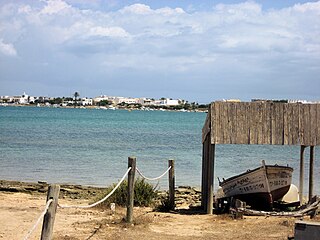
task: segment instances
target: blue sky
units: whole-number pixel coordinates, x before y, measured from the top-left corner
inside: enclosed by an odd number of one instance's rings
[[[149,97],[158,98],[165,97],[178,98],[201,103],[208,103],[214,100],[236,98],[246,101],[255,98],[320,100],[320,2],[284,0],[280,1],[243,1],[239,0],[215,1],[173,0],[156,1],[80,0],[26,0],[4,1],[0,0],[0,95],[17,95],[25,92],[30,95],[69,96],[78,90],[81,96],[93,97],[102,94],[114,96]]]

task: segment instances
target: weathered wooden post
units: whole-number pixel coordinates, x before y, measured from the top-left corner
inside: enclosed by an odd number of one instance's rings
[[[215,144],[211,144],[209,141],[209,146],[208,171],[208,180],[207,178],[208,183],[207,188],[208,188],[207,193],[207,214],[211,214],[213,213],[213,209],[214,187],[213,188],[214,182],[214,170],[215,152]]]
[[[299,188],[299,192],[300,204],[302,204],[303,200],[303,193],[304,177],[304,151],[306,147],[307,146],[301,145],[300,150],[300,171]]]
[[[60,187],[59,185],[50,185],[48,191],[47,198],[47,202],[51,199],[53,200],[44,216],[42,230],[41,236],[41,240],[51,240],[52,238],[53,228],[55,217],[58,202]]]
[[[134,184],[135,180],[136,164],[136,157],[129,157],[128,160],[128,168],[131,167],[131,169],[128,174],[128,190],[127,209],[127,217],[126,221],[129,223],[131,223],[133,219],[133,215],[134,199]]]
[[[170,168],[171,167],[169,171],[169,199],[170,209],[173,210],[174,210],[175,204],[175,176],[174,165],[174,161],[175,160],[171,159],[167,161]]]
[[[314,146],[310,146],[310,157],[309,174],[309,194],[308,201],[310,202],[313,196],[313,180],[314,164]]]

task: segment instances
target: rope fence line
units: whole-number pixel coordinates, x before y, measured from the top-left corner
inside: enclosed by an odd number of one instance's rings
[[[84,206],[80,206],[73,205],[69,206],[63,205],[58,204],[58,207],[63,209],[70,208],[78,208],[85,209],[94,207],[101,203],[105,201],[114,193],[124,180],[125,178],[128,174],[131,169],[131,167],[129,167],[126,172],[123,176],[122,178],[110,193],[108,194],[102,199],[90,205]]]
[[[160,179],[168,173],[171,168],[171,165],[163,174],[157,177],[153,178],[149,178],[143,175],[141,171],[140,171],[138,167],[136,167],[136,170],[142,178],[143,178],[150,181],[158,180]]]
[[[24,240],[28,240],[31,235],[36,228],[38,224],[39,224],[41,220],[44,216],[48,210],[48,209],[50,205],[53,201],[53,199],[51,199],[47,201],[46,205],[44,210],[39,217],[36,222],[30,230],[24,239]]]
[[[128,184],[127,191],[128,195],[127,208],[126,223],[132,223],[133,219],[134,196],[134,192],[135,172],[138,172],[142,178],[152,181],[157,180],[159,185],[159,181],[165,174],[169,173],[169,196],[170,208],[174,210],[174,178],[174,160],[170,159],[168,161],[169,167],[164,173],[157,177],[153,178],[149,178],[143,175],[141,171],[136,167],[136,157],[128,157],[128,168],[126,172],[111,192],[107,194],[104,198],[92,204],[84,206],[78,205],[80,206],[73,205],[67,206],[58,204],[58,201],[60,189],[60,185],[55,184],[51,184],[48,189],[46,206],[44,210],[41,214],[32,228],[28,233],[24,239],[24,240],[28,240],[31,235],[43,217],[43,222],[41,235],[41,239],[45,239],[52,240],[53,228],[57,207],[62,209],[67,208],[75,208],[86,209],[94,207],[100,204],[108,199],[119,187],[122,184],[126,177],[128,177]]]

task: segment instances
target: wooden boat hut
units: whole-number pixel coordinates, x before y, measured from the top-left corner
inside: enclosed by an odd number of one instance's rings
[[[300,173],[299,186],[300,198],[302,200],[304,172],[304,152],[306,147],[310,147],[309,176],[309,200],[313,195],[314,148],[314,147],[320,144],[320,104],[283,103],[277,102],[266,102],[261,101],[257,102],[212,102],[209,107],[208,113],[202,131],[203,154],[202,161],[202,207],[208,214],[212,214],[213,208],[215,146],[215,144],[265,144],[288,145],[300,145]]]

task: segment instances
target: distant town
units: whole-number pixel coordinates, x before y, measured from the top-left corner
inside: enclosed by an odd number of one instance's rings
[[[149,98],[139,98],[125,97],[101,95],[94,98],[80,97],[80,92],[75,92],[71,97],[57,97],[35,96],[31,96],[25,93],[15,96],[0,96],[0,106],[7,106],[11,105],[22,106],[30,106],[34,105],[39,107],[43,106],[48,107],[72,107],[87,108],[116,109],[130,109],[153,110],[169,110],[192,111],[207,111],[209,104],[199,104],[195,102],[191,102],[181,99],[163,98],[159,99]],[[252,99],[251,102],[275,102],[292,103],[311,104],[320,103],[320,101],[294,100],[285,100]],[[242,102],[238,99],[223,99],[224,102]]]
[[[208,104],[199,104],[195,102],[189,102],[185,100],[180,99],[164,98],[159,99],[149,98],[139,98],[125,97],[113,96],[101,95],[94,98],[80,97],[80,93],[76,92],[72,96],[68,97],[57,97],[35,96],[31,96],[25,93],[21,95],[15,96],[0,96],[0,105],[4,106],[13,105],[19,105],[30,106],[34,105],[39,107],[43,106],[50,107],[73,107],[86,108],[117,109],[131,109],[154,110],[169,110],[192,111],[206,111],[208,108]]]

